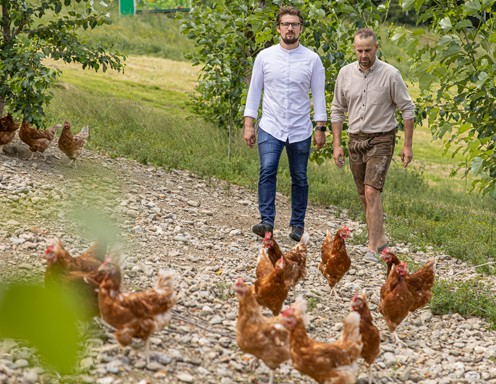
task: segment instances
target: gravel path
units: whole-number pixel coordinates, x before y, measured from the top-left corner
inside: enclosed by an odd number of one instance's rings
[[[127,256],[124,278],[126,289],[148,288],[153,285],[159,269],[175,269],[179,274],[177,313],[168,328],[154,335],[150,364],[145,363],[143,343],[137,341],[122,351],[116,348],[112,334],[95,322],[93,335],[85,340],[85,351],[81,357],[77,375],[62,378],[40,366],[33,350],[23,343],[10,340],[0,340],[0,383],[223,383],[266,383],[270,372],[263,364],[255,368],[250,365],[253,358],[240,352],[234,340],[238,301],[230,288],[238,276],[254,283],[256,257],[262,241],[249,231],[258,216],[255,192],[219,180],[198,178],[186,171],[166,171],[123,159],[113,159],[87,150],[76,169],[67,167],[67,159],[51,148],[46,163],[38,157],[28,162],[29,153],[18,143],[5,148],[7,155],[0,155],[0,203],[2,214],[0,230],[0,268],[2,280],[13,277],[42,279],[45,267],[41,257],[44,250],[55,236],[60,237],[69,251],[77,253],[91,244],[99,230],[106,229],[115,234]],[[333,298],[325,280],[318,270],[321,243],[327,230],[333,232],[345,224],[350,227],[352,235],[365,231],[364,224],[348,219],[346,214],[331,207],[309,206],[306,227],[310,235],[307,278],[297,289],[309,302],[309,335],[321,341],[337,338],[354,290],[366,290],[375,321],[382,335],[381,353],[374,366],[374,383],[496,383],[496,335],[484,320],[453,315],[434,316],[428,307],[407,318],[397,329],[406,346],[395,346],[377,307],[380,288],[385,277],[385,265],[365,263],[361,258],[363,247],[348,244],[348,252],[354,264],[338,288],[340,299]],[[408,255],[420,263],[434,256],[438,258],[438,275],[444,278],[463,279],[475,276],[473,268],[447,255],[419,252],[412,254],[407,244],[394,244],[393,249],[400,255]],[[295,244],[287,237],[290,206],[287,198],[279,194],[275,236],[285,250]],[[276,383],[313,383],[294,370],[288,361],[276,372]],[[361,365],[359,383],[366,383],[366,366]],[[286,305],[295,299],[290,292]]]

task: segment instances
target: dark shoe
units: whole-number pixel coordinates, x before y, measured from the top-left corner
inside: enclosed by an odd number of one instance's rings
[[[290,232],[289,237],[295,241],[299,242],[304,232],[304,227],[294,226],[292,228],[291,234]]]
[[[390,246],[388,242],[385,243],[385,244],[379,247],[378,248],[378,253],[381,254],[383,250],[387,249],[385,248],[390,248]]]
[[[273,228],[271,225],[264,223],[260,223],[255,225],[252,227],[252,232],[261,237],[264,237],[266,232],[274,233],[273,232]]]

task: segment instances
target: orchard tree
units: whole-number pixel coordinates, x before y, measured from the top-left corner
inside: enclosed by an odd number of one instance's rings
[[[454,149],[453,155],[459,152],[463,153],[466,161],[460,164],[453,170],[452,175],[463,169],[466,177],[471,171],[476,177],[473,188],[496,198],[496,30],[495,26],[496,14],[496,0],[472,0],[468,1],[442,0],[431,2],[420,0],[404,0],[402,4],[404,10],[415,10],[418,14],[418,22],[427,25],[427,29],[411,30],[397,28],[391,38],[406,47],[414,70],[418,77],[421,94],[416,103],[422,114],[427,118],[434,138],[441,138],[445,144],[445,150]]]
[[[32,0],[1,0],[2,17],[0,22],[2,33],[0,40],[1,49],[0,56],[0,116],[3,116],[5,107],[11,114],[40,126],[44,124],[44,108],[52,97],[50,90],[60,73],[57,69],[48,68],[43,59],[50,58],[68,63],[75,62],[81,63],[83,68],[105,71],[109,68],[121,71],[125,57],[117,53],[109,53],[101,46],[91,48],[76,33],[81,29],[93,29],[104,24],[111,24],[107,3],[90,0]]]
[[[326,90],[329,98],[333,91],[335,78],[340,68],[353,59],[352,38],[354,31],[359,27],[367,26],[377,28],[382,16],[386,16],[387,6],[376,6],[371,2],[365,2],[326,0],[322,1],[302,0],[287,1],[275,0],[193,0],[191,12],[183,15],[182,32],[196,43],[196,51],[190,58],[194,65],[202,65],[193,105],[196,111],[229,133],[229,153],[230,155],[233,135],[243,127],[243,110],[253,64],[256,56],[261,50],[278,42],[278,36],[276,32],[275,17],[280,7],[284,5],[293,5],[301,10],[305,20],[301,41],[306,46],[319,54],[326,69]],[[323,158],[331,156],[332,147],[329,143],[324,150],[312,155],[314,160],[323,161]]]

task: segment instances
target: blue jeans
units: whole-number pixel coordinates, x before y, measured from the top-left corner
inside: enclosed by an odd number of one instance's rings
[[[277,175],[279,162],[283,149],[286,148],[291,176],[291,201],[292,211],[290,225],[304,227],[304,223],[308,200],[308,189],[307,166],[310,153],[311,137],[303,141],[292,143],[280,141],[260,128],[258,130],[258,147],[260,162],[260,175],[258,185],[258,201],[261,218],[261,222],[274,226],[276,211],[275,203]]]

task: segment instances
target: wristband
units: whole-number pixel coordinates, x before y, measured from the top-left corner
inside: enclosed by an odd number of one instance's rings
[[[326,126],[316,126],[315,130],[318,131],[322,132],[326,132],[327,129]]]

